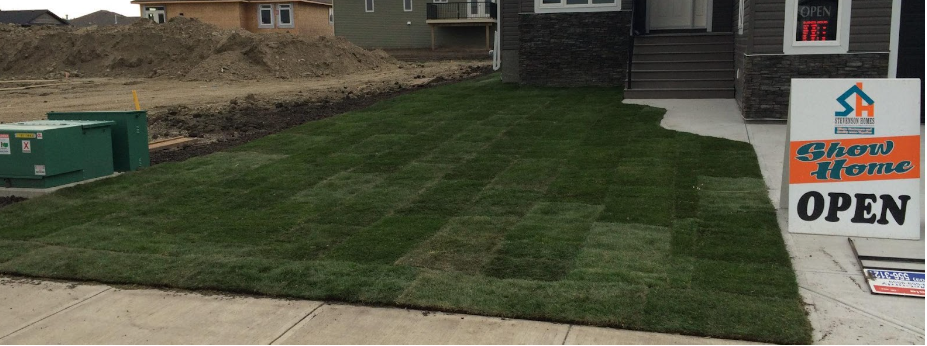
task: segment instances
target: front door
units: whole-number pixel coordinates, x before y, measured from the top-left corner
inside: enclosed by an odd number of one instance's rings
[[[703,29],[707,28],[708,10],[708,0],[647,0],[647,5],[646,10],[648,17],[649,30],[670,30]]]

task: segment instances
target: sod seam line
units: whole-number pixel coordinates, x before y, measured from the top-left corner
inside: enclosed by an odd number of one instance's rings
[[[4,336],[0,337],[0,341],[19,332],[43,321],[49,318],[79,305],[88,301],[104,293],[112,291],[114,287],[107,287],[107,288],[84,299],[75,302],[53,313],[41,318],[22,327]]]

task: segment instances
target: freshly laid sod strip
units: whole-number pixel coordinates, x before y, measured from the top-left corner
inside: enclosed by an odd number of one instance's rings
[[[810,343],[811,330],[754,153],[749,144],[671,131],[658,126],[664,110],[621,103],[621,90],[597,88],[562,89],[519,87],[500,83],[493,77],[411,93],[359,111],[304,125],[227,151],[76,187],[0,210],[0,272],[20,275],[248,293],[410,307],[780,343]]]

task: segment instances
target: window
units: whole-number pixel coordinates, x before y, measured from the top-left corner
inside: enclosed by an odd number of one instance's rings
[[[150,20],[156,23],[166,23],[166,14],[165,7],[161,6],[155,6],[153,7],[145,7],[145,16]]]
[[[403,0],[404,10],[404,11],[409,12],[413,10],[412,7],[412,0]]]
[[[374,0],[364,0],[365,2],[365,11],[368,12],[374,12]]]
[[[291,4],[279,4],[277,8],[278,8],[278,27],[283,28],[294,28],[293,19],[293,10]]]
[[[433,3],[448,3],[448,0],[433,0]]]
[[[783,51],[787,54],[842,54],[848,51],[850,20],[850,0],[786,0],[786,28],[783,40]]]
[[[795,42],[818,41],[836,41],[837,37],[837,27],[839,8],[839,4],[838,0],[798,0],[796,23],[797,22]]]
[[[329,9],[329,21],[330,25],[333,25],[334,23],[334,18],[333,9],[331,6]]]
[[[535,0],[535,13],[567,12],[584,12],[607,11],[616,11],[620,10],[620,0]]]
[[[744,19],[745,13],[744,15],[745,7],[745,0],[739,0],[739,6],[738,29],[738,34],[742,35],[743,33],[744,23]]]
[[[274,16],[273,5],[259,5],[259,23],[258,28],[274,28]]]

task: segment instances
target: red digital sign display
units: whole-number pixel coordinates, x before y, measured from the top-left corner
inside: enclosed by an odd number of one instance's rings
[[[830,30],[830,21],[819,20],[817,21],[806,21],[802,22],[802,27],[800,33],[800,37],[799,41],[826,41]]]
[[[839,0],[799,0],[797,11],[797,22],[796,41],[836,41]]]

